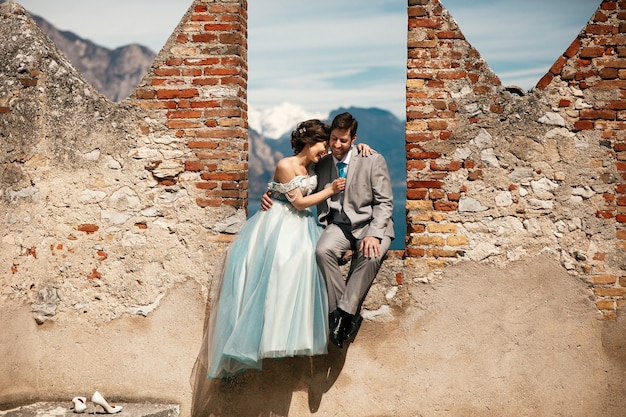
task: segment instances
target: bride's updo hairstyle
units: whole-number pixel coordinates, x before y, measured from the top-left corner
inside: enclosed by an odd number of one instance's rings
[[[294,150],[294,154],[297,154],[301,152],[307,144],[312,145],[319,142],[328,142],[330,135],[330,127],[326,124],[317,119],[311,119],[299,123],[296,128],[291,134],[291,146]]]

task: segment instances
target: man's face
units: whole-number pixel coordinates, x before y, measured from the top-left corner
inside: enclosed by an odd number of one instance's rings
[[[335,129],[331,131],[329,144],[332,155],[338,160],[342,160],[348,152],[356,139],[356,134],[354,137],[350,137],[350,133],[349,129]]]

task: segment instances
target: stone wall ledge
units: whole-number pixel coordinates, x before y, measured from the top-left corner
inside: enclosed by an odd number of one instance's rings
[[[68,417],[80,415],[71,408],[73,404],[69,398],[67,402],[38,402],[3,411],[0,410],[0,416],[5,417]],[[166,404],[146,402],[142,403],[114,403],[107,399],[110,404],[118,405],[123,407],[121,412],[124,417],[178,417],[180,413],[179,405],[175,404]],[[94,414],[93,404],[88,399],[87,408],[83,414]],[[102,408],[98,406],[95,411],[96,415],[105,413]]]

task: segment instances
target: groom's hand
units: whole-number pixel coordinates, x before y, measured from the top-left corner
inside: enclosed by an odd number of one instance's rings
[[[368,258],[379,257],[380,255],[380,241],[378,238],[371,236],[366,236],[361,242],[359,247],[359,251],[363,253],[364,256]]]
[[[266,211],[270,209],[273,203],[271,197],[271,191],[268,190],[267,192],[262,195],[260,208],[262,211]]]

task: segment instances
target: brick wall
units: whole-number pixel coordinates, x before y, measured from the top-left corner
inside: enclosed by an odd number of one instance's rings
[[[91,322],[109,321],[126,314],[141,314],[134,306],[156,305],[171,288],[193,279],[206,291],[228,243],[232,240],[236,225],[244,221],[247,195],[247,2],[198,0],[193,2],[129,101],[114,103],[99,94],[79,73],[60,50],[38,28],[21,5],[11,2],[0,5],[6,42],[2,43],[0,95],[0,135],[7,140],[0,141],[0,171],[4,191],[0,204],[5,220],[0,255],[0,264],[6,266],[0,298],[16,294],[31,305],[37,322],[72,320],[78,310]]]
[[[0,241],[0,309],[5,320],[0,350],[7,353],[0,364],[0,402],[6,406],[41,399],[68,399],[83,389],[87,379],[113,397],[144,401],[136,386],[155,397],[182,405],[181,416],[189,415],[189,372],[201,340],[207,298],[233,233],[225,233],[245,204],[247,162],[245,0],[194,1],[130,101],[115,104],[98,94],[14,1],[0,4],[2,42],[0,60],[0,165],[2,188],[3,237]],[[604,409],[608,398],[622,398],[605,382],[618,380],[624,369],[614,360],[621,344],[619,320],[603,325],[590,320],[587,288],[573,277],[577,274],[595,292],[597,309],[607,318],[616,316],[624,301],[624,139],[622,125],[621,2],[604,2],[593,20],[534,91],[522,97],[504,88],[441,5],[435,0],[409,2],[407,102],[407,217],[409,228],[406,257],[387,259],[364,305],[373,318],[359,343],[392,351],[389,372],[406,369],[407,393],[418,388],[411,363],[423,364],[424,352],[433,352],[431,363],[451,366],[422,372],[424,381],[441,380],[444,389],[427,396],[422,409],[431,409],[454,392],[456,410],[482,409],[473,392],[463,398],[475,375],[497,375],[483,386],[483,397],[505,404],[519,393],[519,385],[543,370],[554,376],[586,359],[581,378],[550,379],[520,400],[518,409],[563,409],[553,402],[555,388],[566,400],[590,391],[587,409]],[[530,262],[512,263],[523,258],[550,261],[527,281],[497,279],[511,266],[515,277]],[[449,389],[446,385],[455,367],[450,352],[458,363],[477,363]],[[522,334],[530,343],[495,344],[486,357],[481,334],[512,342]],[[500,362],[493,357],[534,365],[507,372],[503,389]],[[436,268],[467,259],[488,266],[451,268],[439,275]],[[306,410],[306,396],[293,395],[283,405]],[[547,276],[555,258],[573,275]],[[373,351],[354,349],[355,363],[366,363]],[[302,361],[295,361],[283,374],[301,376]],[[459,335],[465,316],[480,324]],[[391,394],[380,409],[398,410]],[[443,352],[434,332],[451,341]],[[346,388],[360,396],[361,383]],[[477,302],[481,308],[454,308]],[[72,370],[63,374],[63,384],[58,384],[59,370]],[[554,351],[537,364],[542,351]],[[333,409],[332,395],[322,403]],[[449,277],[455,278],[453,286],[441,282]],[[287,394],[294,383],[278,389]],[[386,329],[382,340],[375,326]],[[439,281],[424,287],[433,275]]]
[[[408,231],[406,251],[412,265],[423,264],[430,268],[443,266],[465,258],[485,262],[505,263],[533,253],[551,252],[560,257],[562,264],[593,286],[599,310],[607,317],[613,317],[616,310],[623,306],[626,293],[626,268],[624,264],[626,207],[626,141],[624,132],[626,127],[626,2],[605,0],[584,29],[531,92],[520,94],[518,88],[504,88],[480,55],[466,40],[456,23],[438,0],[408,0],[407,113],[406,138],[407,166],[407,215]]]
[[[463,260],[502,264],[540,253],[552,252],[571,273],[578,275],[594,287],[599,311],[611,318],[624,302],[626,274],[621,260],[625,248],[624,211],[626,200],[623,123],[622,71],[623,2],[605,0],[584,30],[529,94],[503,86],[476,49],[469,44],[453,18],[438,0],[408,0],[406,115],[407,193],[406,272],[430,270]],[[164,188],[181,180],[192,180],[195,201],[199,207],[245,207],[247,195],[247,125],[246,2],[218,2],[198,0],[194,3],[134,95],[134,103],[152,114],[162,125],[146,123],[142,131],[154,148],[173,137],[182,144],[178,152],[160,160],[150,159],[146,167]]]
[[[599,134],[601,143],[610,159],[604,173],[611,186],[603,195],[604,205],[596,211],[596,217],[616,224],[615,246],[622,257],[626,248],[626,64],[626,1],[605,0],[601,4],[584,29],[552,66],[549,72],[537,83],[537,88],[547,92],[554,91],[557,86],[567,85],[581,90],[588,96],[592,96],[588,107],[582,108],[576,105],[576,98],[565,94],[554,96],[552,103],[571,116],[574,131],[591,131]],[[622,267],[619,273],[599,274],[593,276],[594,291],[598,299],[597,306],[607,315],[612,315],[613,310],[621,308],[625,304],[626,282]],[[605,259],[605,254],[599,254],[600,258]]]
[[[4,239],[10,249],[2,251],[12,280],[26,298],[33,296],[22,284],[28,276],[36,289],[49,284],[48,270],[56,270],[57,254],[59,245],[68,250],[68,263],[81,266],[60,269],[54,279],[96,291],[89,283],[95,279],[116,298],[116,276],[132,283],[133,304],[148,304],[153,300],[143,285],[165,291],[155,274],[143,272],[135,266],[163,264],[171,285],[190,276],[207,277],[232,234],[231,220],[241,221],[247,198],[247,5],[244,0],[194,1],[129,102],[119,106],[100,98],[75,74],[67,61],[41,37],[32,38],[23,28],[30,24],[18,9],[12,16],[15,25],[12,51],[27,50],[28,62],[20,55],[6,59],[8,84],[23,86],[0,101],[3,124],[13,142],[7,142],[5,211],[11,222]],[[563,267],[589,284],[595,293],[598,309],[606,317],[613,317],[624,304],[626,295],[626,153],[624,92],[626,76],[625,1],[603,1],[588,24],[530,93],[504,87],[438,0],[408,0],[406,115],[407,195],[407,236],[402,271],[395,271],[400,280],[421,279],[428,271],[465,260],[501,265],[545,252],[560,260]],[[58,289],[65,298],[54,303],[81,306],[80,293]],[[116,304],[94,303],[94,311],[123,311],[125,299]],[[55,103],[84,102],[79,111]],[[40,148],[30,137],[46,138],[48,145]],[[187,254],[191,252],[206,256],[201,264]],[[45,225],[31,233],[27,222]],[[148,241],[158,250],[145,251]],[[47,208],[34,210],[44,201]],[[27,160],[23,155],[41,155]]]
[[[164,162],[175,168],[157,178],[163,185],[170,185],[177,181],[177,176],[183,172],[192,172],[200,175],[196,183],[196,203],[202,207],[218,207],[224,204],[239,208],[246,206],[248,185],[247,180],[247,153],[248,147],[246,94],[247,90],[247,5],[245,1],[217,1],[199,0],[194,2],[179,26],[161,52],[155,63],[134,94],[134,102],[143,109],[151,111],[156,119],[163,120],[166,127],[158,135],[172,135],[184,141],[183,156],[169,161],[152,161],[151,170],[158,169]],[[146,137],[155,133],[147,125],[144,130]]]

